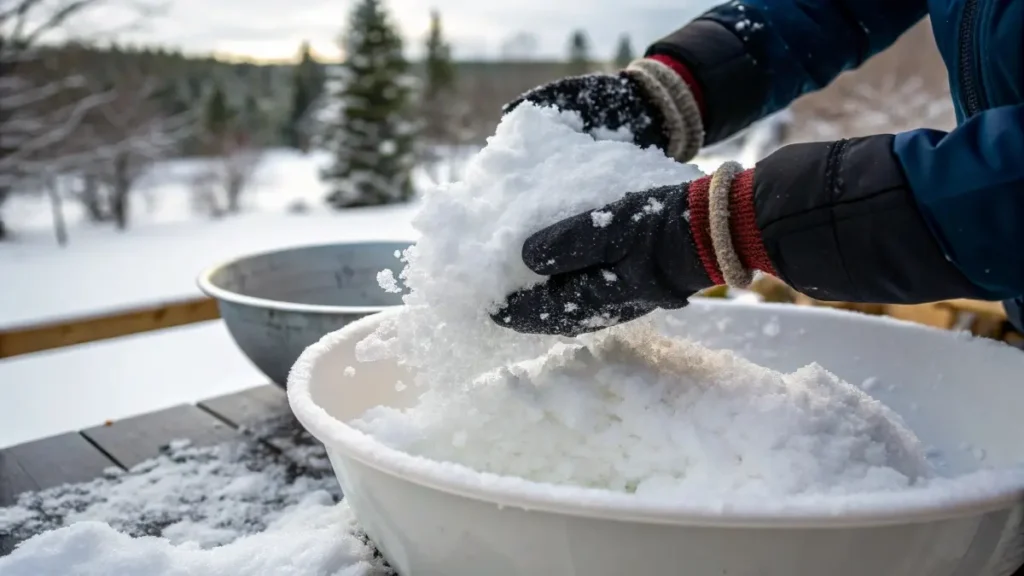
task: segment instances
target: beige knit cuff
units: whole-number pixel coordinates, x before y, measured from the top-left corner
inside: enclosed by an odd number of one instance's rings
[[[712,175],[708,195],[709,229],[716,260],[727,285],[738,288],[746,288],[753,282],[754,272],[744,267],[732,241],[729,204],[733,181],[744,169],[738,162],[731,161],[723,164]]]
[[[685,81],[668,66],[652,59],[640,58],[630,63],[625,71],[641,85],[653,102],[661,111],[665,120],[665,129],[669,137],[667,155],[681,162],[688,162],[694,158],[703,144],[705,135],[700,110],[692,93]]]

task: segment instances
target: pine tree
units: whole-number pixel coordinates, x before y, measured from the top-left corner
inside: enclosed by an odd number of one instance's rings
[[[339,112],[338,122],[325,137],[325,143],[334,156],[334,163],[320,175],[333,188],[326,201],[336,208],[385,204],[410,200],[413,195],[411,172],[415,163],[414,126],[410,120],[411,104],[408,64],[402,53],[402,40],[380,0],[359,0],[352,13],[344,40],[345,59],[340,68],[340,87],[334,96]]]
[[[628,64],[634,60],[635,55],[629,35],[624,34],[620,37],[614,58],[614,64],[617,69],[622,69],[629,65]]]
[[[580,75],[589,73],[591,69],[590,51],[589,42],[585,32],[581,30],[577,30],[570,35],[569,48],[569,57],[568,66],[570,75]]]
[[[228,132],[233,120],[233,113],[227,103],[225,94],[220,85],[215,85],[213,90],[208,99],[205,112],[204,123],[205,132],[212,140],[219,140],[225,137]]]
[[[323,91],[325,80],[323,66],[312,57],[309,42],[303,42],[300,51],[300,60],[293,73],[291,105],[288,118],[284,128],[284,137],[287,145],[302,150],[308,149],[307,119],[312,107],[320,97]]]
[[[428,176],[437,181],[442,180],[444,173],[448,179],[452,177],[453,160],[459,153],[458,147],[465,135],[464,125],[468,113],[465,102],[456,94],[456,72],[452,60],[450,46],[444,38],[440,15],[436,10],[431,13],[430,29],[426,40],[425,77],[420,102],[420,111],[422,135],[420,156],[422,165]]]
[[[452,123],[451,112],[455,103],[454,93],[455,83],[455,69],[452,63],[450,47],[443,36],[440,14],[436,11],[432,11],[430,29],[426,43],[425,76],[422,97],[423,134],[430,140],[431,144],[444,143],[451,139]]]

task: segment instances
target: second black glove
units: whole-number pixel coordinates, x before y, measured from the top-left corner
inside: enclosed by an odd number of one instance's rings
[[[522,254],[524,263],[537,274],[550,276],[545,282],[510,295],[505,304],[493,317],[497,323],[520,332],[574,336],[638,318],[659,308],[672,309],[684,307],[692,294],[712,285],[699,257],[685,213],[688,199],[688,184],[682,184],[626,194],[624,198],[600,209],[584,212],[543,229],[527,239]]]

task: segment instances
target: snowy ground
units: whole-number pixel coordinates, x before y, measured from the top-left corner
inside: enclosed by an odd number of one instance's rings
[[[192,213],[187,175],[196,169],[196,161],[173,162],[154,171],[136,202],[131,229],[122,233],[85,222],[78,206],[68,202],[67,211],[70,227],[70,244],[62,250],[53,241],[49,212],[45,199],[34,197],[15,197],[4,206],[5,217],[17,235],[13,242],[0,243],[0,268],[5,279],[0,284],[0,328],[89,314],[199,295],[194,279],[203,268],[228,258],[256,251],[296,245],[349,240],[415,238],[409,223],[416,204],[338,211],[329,210],[322,201],[326,190],[318,179],[316,159],[285,151],[272,151],[267,156],[246,199],[246,213],[213,221]],[[304,201],[310,210],[299,215],[288,210],[296,201]]]

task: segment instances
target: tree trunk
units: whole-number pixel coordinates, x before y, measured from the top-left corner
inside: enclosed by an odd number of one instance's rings
[[[234,215],[240,211],[240,198],[243,186],[243,178],[235,172],[229,172],[226,190],[227,194],[227,212]]]
[[[45,186],[50,202],[55,234],[58,245],[62,247],[66,246],[68,242],[68,237],[66,223],[64,218],[62,200],[58,188],[58,184],[55,177],[48,177]]]
[[[115,161],[114,170],[114,187],[111,202],[111,209],[117,230],[123,230],[127,228],[129,215],[128,210],[129,206],[128,199],[131,187],[131,180],[128,171],[128,163],[127,159],[124,155],[120,155]]]
[[[93,222],[105,222],[108,218],[108,214],[104,208],[100,192],[98,178],[92,174],[86,174],[84,178],[82,194],[81,198],[89,218]]]
[[[0,242],[7,238],[7,229],[3,220],[2,207],[5,201],[9,195],[10,190],[6,187],[2,187],[0,190]]]

